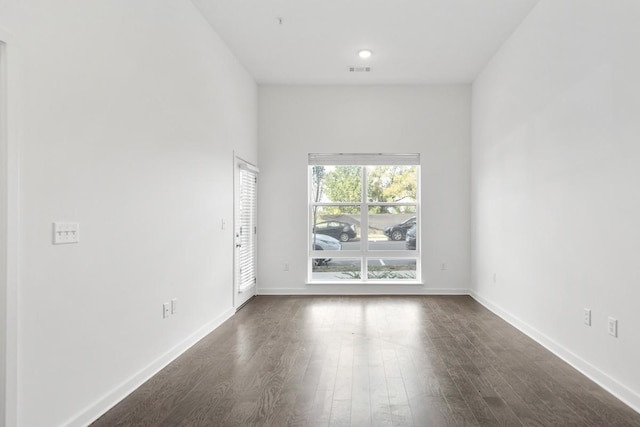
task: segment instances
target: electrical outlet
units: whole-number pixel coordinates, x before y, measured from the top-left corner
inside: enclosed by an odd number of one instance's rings
[[[614,337],[617,337],[617,319],[613,318],[614,317],[609,317],[608,320],[608,334]]]
[[[170,315],[170,303],[166,302],[168,303],[163,303],[163,318],[168,318]]]
[[[171,313],[172,315],[177,313],[177,299],[175,298],[171,300]]]
[[[284,266],[284,271],[288,271],[290,270],[290,266],[289,263],[285,263]]]
[[[497,283],[497,273],[494,273],[493,276],[493,282],[496,283]]]
[[[441,268],[439,268],[443,271],[445,271],[447,269],[446,264],[447,263],[443,262],[441,264]]]
[[[583,321],[585,325],[590,326],[591,326],[591,310],[587,308],[584,308],[583,315]]]

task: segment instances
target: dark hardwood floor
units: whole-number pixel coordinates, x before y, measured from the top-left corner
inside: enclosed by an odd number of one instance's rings
[[[387,297],[289,297],[261,296],[255,298],[234,316],[95,422],[94,426],[468,426],[640,426],[640,415],[546,350],[467,296]]]

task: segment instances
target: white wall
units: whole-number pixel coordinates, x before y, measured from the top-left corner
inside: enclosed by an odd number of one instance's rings
[[[640,55],[640,3],[633,0],[600,1],[596,0],[542,0],[473,84],[472,205],[472,247],[474,290],[478,298],[634,406],[640,409],[640,311],[636,305],[640,299],[640,167]],[[607,336],[607,316],[619,319],[619,338]],[[584,307],[592,309],[592,327],[583,326]]]
[[[0,32],[0,423],[3,423],[6,418],[6,359],[6,347],[7,299],[7,227],[7,223],[8,219],[7,214],[8,209],[7,186],[8,179],[7,168],[8,163],[7,158],[7,138],[6,125],[8,121],[6,117],[7,103],[7,93],[6,58],[6,41]]]
[[[0,143],[2,155],[0,202],[2,209],[0,223],[3,230],[0,240],[2,245],[0,266],[0,327],[2,331],[0,339],[0,388],[0,425],[15,425],[16,413],[17,375],[16,369],[17,363],[17,285],[18,269],[17,265],[18,231],[18,185],[19,181],[18,168],[18,129],[17,120],[19,105],[18,91],[20,74],[17,67],[8,65],[17,63],[19,57],[16,40],[12,33],[12,28],[6,24],[14,20],[16,3],[0,2],[0,40],[3,44],[2,67],[4,90],[1,108],[4,108],[0,125]]]
[[[19,13],[12,20],[0,15],[0,27],[10,27],[21,52],[21,210],[19,308],[18,425],[22,426],[82,425],[104,410],[199,337],[232,313],[233,236],[231,227],[221,230],[221,219],[233,224],[233,150],[255,163],[257,159],[257,86],[189,1],[76,1],[12,0]],[[51,221],[78,221],[81,229],[81,244],[57,246],[51,245]],[[163,321],[162,303],[178,297],[179,313]]]
[[[258,290],[259,294],[280,293],[408,293],[467,292],[469,285],[469,269],[470,209],[469,204],[470,120],[470,86],[397,86],[393,87],[351,86],[259,86],[259,154],[261,170],[259,192],[259,267]],[[396,285],[390,286],[306,285],[307,253],[307,155],[311,152],[381,152],[420,153],[422,161],[422,259],[424,286]],[[442,272],[438,266],[445,261],[449,269]],[[284,263],[290,263],[290,271],[284,271]]]

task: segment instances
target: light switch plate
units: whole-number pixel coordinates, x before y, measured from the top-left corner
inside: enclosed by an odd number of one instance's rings
[[[62,244],[79,243],[79,223],[59,222],[53,222],[53,244]]]

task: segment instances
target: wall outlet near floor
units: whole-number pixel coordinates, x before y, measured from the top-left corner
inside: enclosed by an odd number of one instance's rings
[[[617,323],[617,319],[616,319],[612,317],[608,317],[608,334],[614,337],[617,337],[618,331],[617,332],[618,327]]]
[[[289,271],[290,269],[290,265],[289,263],[285,263],[284,266],[283,270],[285,271]]]
[[[442,261],[440,269],[443,271],[445,271],[447,268],[446,264],[447,263],[443,262]]]
[[[583,315],[583,323],[588,326],[591,326],[591,310],[587,308],[584,308]]]
[[[171,313],[172,315],[177,313],[177,299],[175,298],[174,297],[171,301]]]
[[[168,318],[170,315],[170,303],[166,302],[167,303],[163,303],[163,318]]]

